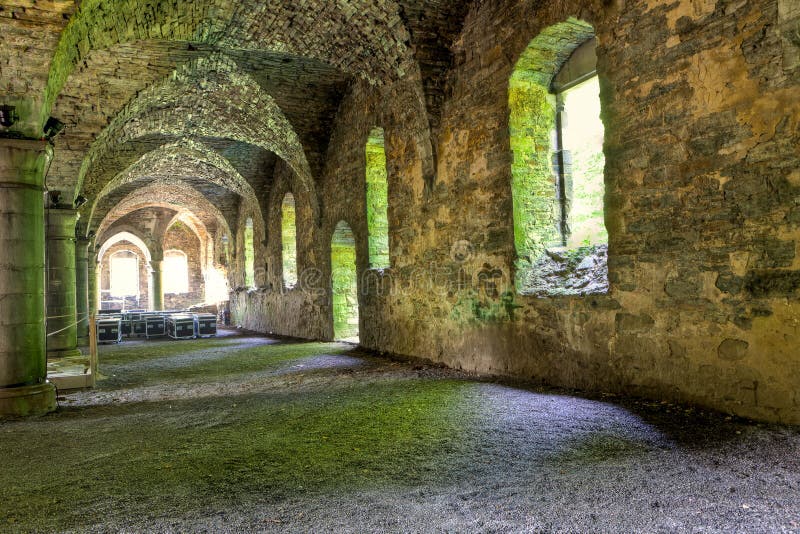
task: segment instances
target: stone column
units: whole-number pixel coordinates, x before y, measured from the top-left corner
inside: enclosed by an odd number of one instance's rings
[[[152,311],[159,311],[163,310],[164,306],[163,279],[163,273],[162,269],[163,265],[163,260],[154,258],[150,260],[151,274],[151,293],[150,306]]]
[[[89,337],[89,271],[88,250],[90,239],[82,235],[76,236],[76,247],[75,251],[76,263],[76,314],[78,323],[77,328],[77,340],[78,346],[84,346],[88,345]]]
[[[88,260],[88,286],[89,308],[89,313],[96,314],[99,308],[99,291],[98,282],[100,278],[99,275],[99,264],[96,259],[96,253],[92,250],[90,262]]]
[[[43,193],[44,176],[53,152],[45,141],[0,139],[0,249],[2,253],[0,264],[0,416],[19,416],[44,414],[56,408],[55,387],[46,380],[45,317],[45,233]]]
[[[76,301],[76,283],[75,226],[77,219],[77,211],[72,209],[61,209],[53,208],[47,210],[47,333],[47,360],[56,360],[82,355],[77,348]]]

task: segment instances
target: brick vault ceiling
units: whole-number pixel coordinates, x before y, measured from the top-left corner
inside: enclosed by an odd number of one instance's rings
[[[81,193],[89,198],[84,217],[95,207],[91,222],[96,227],[107,215],[125,216],[113,208],[137,189],[174,178],[196,190],[232,222],[242,193],[208,181],[201,171],[187,176],[187,163],[179,159],[120,187],[93,204],[104,187],[145,155],[188,135],[217,153],[250,184],[258,199],[265,199],[277,159],[288,159],[291,167],[312,176],[320,170],[339,103],[348,86],[358,78],[376,85],[420,71],[432,124],[435,128],[444,85],[444,75],[452,60],[449,47],[460,31],[470,1],[402,0],[395,2],[357,1],[139,0],[0,0],[0,98],[13,102],[26,97],[32,116],[22,121],[28,126],[38,118],[39,126],[50,115],[66,123],[66,131],[55,140],[55,157],[47,179],[49,189],[63,190],[67,199]],[[180,94],[155,93],[160,100],[138,109],[133,103],[159,85],[178,92],[207,83],[209,72],[190,78],[198,69],[190,68],[183,85],[164,83],[178,71],[212,56],[237,74],[215,91],[214,98],[230,99],[230,106],[213,108],[217,123],[203,123],[195,131],[191,122],[179,129],[157,127],[171,109],[187,114]],[[227,110],[243,108],[238,80],[245,78],[255,83],[288,126],[277,135],[296,139],[302,155],[295,158],[290,139],[276,139],[271,143],[257,143],[256,134],[235,132],[225,126],[234,121],[251,121],[252,115],[226,116]],[[115,121],[122,123],[102,148],[95,146]],[[156,122],[136,135],[127,135],[144,121]],[[272,125],[275,114],[264,119]],[[120,113],[130,113],[120,122]]]

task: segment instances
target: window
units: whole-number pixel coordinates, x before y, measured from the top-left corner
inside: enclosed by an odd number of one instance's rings
[[[368,237],[370,267],[380,269],[390,267],[389,246],[388,201],[388,180],[387,161],[385,149],[384,132],[382,128],[375,128],[370,133],[366,147],[366,177]]]
[[[337,225],[331,241],[331,282],[332,286],[334,338],[340,340],[357,341],[359,333],[359,304],[358,300],[355,240],[350,226],[345,221],[340,221]]]
[[[254,235],[253,222],[252,218],[247,218],[244,235],[244,243],[245,277],[245,285],[248,287],[255,287],[255,265],[254,242]]]
[[[188,259],[184,252],[177,250],[170,250],[165,253],[164,258],[163,270],[164,284],[164,294],[183,294],[189,292],[189,280]]]
[[[556,111],[555,158],[564,206],[561,213],[562,231],[565,245],[572,250],[584,246],[607,244],[608,236],[603,219],[604,169],[605,161],[603,151],[604,127],[601,118],[599,79],[593,67],[597,60],[593,57],[595,44],[592,38],[575,51],[556,77],[553,84],[553,90],[556,96]],[[592,57],[586,60],[582,55]]]
[[[287,193],[284,197],[281,209],[281,227],[283,279],[285,287],[290,288],[294,286],[298,281],[297,274],[297,246],[296,239],[297,235],[296,224],[296,213],[294,197],[291,193]]]
[[[110,272],[110,294],[112,297],[121,298],[132,296],[138,297],[139,293],[139,256],[130,251],[120,251],[115,253],[111,256],[109,264]]]
[[[515,246],[518,258],[516,283],[518,292],[542,296],[573,295],[605,292],[608,288],[607,253],[608,236],[604,223],[603,126],[600,115],[599,81],[596,72],[596,43],[592,27],[581,21],[571,19],[548,28],[532,41],[517,63],[509,84],[510,132],[512,155],[512,187]]]

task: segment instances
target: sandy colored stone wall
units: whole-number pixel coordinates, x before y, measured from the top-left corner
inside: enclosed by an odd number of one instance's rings
[[[298,268],[316,269],[323,283],[321,292],[278,292],[275,272],[259,291],[237,294],[235,304],[243,324],[263,330],[312,338],[332,336],[330,301],[330,239],[337,222],[345,220],[353,230],[360,276],[361,344],[376,350],[425,357],[471,371],[514,376],[561,386],[616,392],[689,402],[760,419],[800,424],[800,206],[800,126],[800,72],[794,38],[798,13],[784,2],[629,1],[624,3],[556,2],[535,10],[532,2],[506,1],[476,3],[453,50],[453,66],[443,81],[442,115],[431,121],[419,73],[409,72],[404,80],[381,89],[357,82],[341,102],[322,175],[316,178],[320,221],[298,212]],[[609,294],[584,297],[539,298],[519,295],[513,289],[515,254],[512,210],[508,94],[509,79],[519,55],[541,31],[572,16],[595,26],[606,139],[606,224],[609,234]],[[385,129],[388,174],[391,268],[382,274],[368,270],[364,143],[376,125]],[[268,222],[266,254],[270,266],[277,265],[279,226]],[[265,212],[279,213],[281,195],[275,185]]]

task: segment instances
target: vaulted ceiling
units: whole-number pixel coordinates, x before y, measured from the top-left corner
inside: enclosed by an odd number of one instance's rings
[[[80,194],[89,200],[81,209],[84,231],[107,229],[128,215],[149,205],[190,208],[209,230],[234,225],[239,207],[257,205],[267,199],[277,162],[283,161],[310,189],[321,171],[336,113],[349,85],[359,79],[376,86],[418,75],[425,93],[431,127],[437,126],[446,72],[452,63],[451,46],[463,24],[470,0],[305,0],[281,1],[223,0],[0,0],[0,104],[15,105],[21,120],[0,134],[40,138],[48,116],[64,122],[65,132],[54,138],[55,156],[47,177],[47,188],[60,190],[67,205]]]

